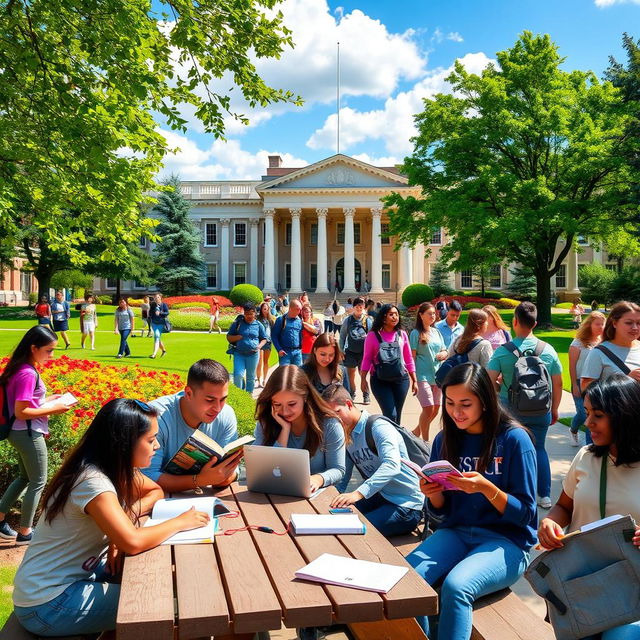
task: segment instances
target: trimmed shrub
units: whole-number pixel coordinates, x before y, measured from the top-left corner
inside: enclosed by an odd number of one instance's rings
[[[495,302],[495,306],[498,308],[507,309],[515,309],[519,305],[521,301],[513,299],[507,298],[501,298]]]
[[[464,305],[464,310],[479,309],[480,309],[484,306],[482,303],[478,302],[468,302],[468,303]]]
[[[409,285],[405,288],[402,294],[402,304],[408,308],[433,299],[434,295],[433,289],[429,286],[424,284],[417,283]]]
[[[247,302],[251,302],[258,306],[264,299],[263,292],[256,286],[249,284],[241,284],[235,286],[231,291],[229,295],[230,300],[234,305],[241,306]]]
[[[113,305],[113,300],[111,295],[97,295],[99,296],[95,296],[96,300],[99,304],[109,305]]]
[[[171,309],[203,309],[209,311],[210,307],[209,304],[202,302],[183,302],[177,303],[172,305]]]

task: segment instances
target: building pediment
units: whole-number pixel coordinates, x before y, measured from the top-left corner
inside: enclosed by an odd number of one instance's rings
[[[350,157],[338,154],[314,164],[304,167],[278,178],[263,183],[256,188],[258,192],[269,193],[294,190],[343,189],[347,190],[369,188],[378,189],[382,188],[395,189],[407,186],[407,178],[382,168],[376,167]]]

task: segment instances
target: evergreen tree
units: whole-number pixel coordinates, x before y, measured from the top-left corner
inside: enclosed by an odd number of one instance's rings
[[[164,192],[158,197],[158,204],[151,210],[160,217],[161,221],[155,231],[161,240],[153,251],[157,258],[161,268],[158,278],[158,284],[162,291],[170,295],[183,295],[190,290],[197,290],[203,288],[204,262],[200,254],[200,236],[189,217],[190,206],[182,194],[178,177],[173,175],[163,183],[172,188],[170,191]]]
[[[449,276],[449,272],[445,265],[440,260],[432,267],[429,284],[433,290],[435,296],[437,297],[441,295],[449,295],[454,291],[450,285]]]
[[[507,286],[510,293],[517,298],[528,299],[535,299],[536,295],[536,278],[533,272],[528,268],[521,266],[517,266],[509,270],[513,278]]]

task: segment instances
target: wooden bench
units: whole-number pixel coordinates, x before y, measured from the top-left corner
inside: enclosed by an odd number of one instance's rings
[[[0,640],[39,640],[41,637],[26,630],[20,623],[14,613],[11,614],[0,631]],[[56,640],[86,640],[87,636],[75,635],[77,636],[61,636],[53,639]],[[107,634],[102,634],[98,640],[106,640]],[[46,639],[51,640],[51,638]]]

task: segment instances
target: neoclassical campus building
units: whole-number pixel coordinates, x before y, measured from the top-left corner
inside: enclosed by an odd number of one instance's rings
[[[182,181],[182,193],[191,203],[192,220],[201,233],[201,250],[206,266],[206,288],[212,290],[226,290],[247,281],[268,292],[285,291],[327,294],[337,286],[345,297],[367,287],[376,298],[391,298],[413,282],[429,282],[432,266],[438,261],[440,248],[446,241],[445,229],[434,229],[429,246],[403,247],[396,251],[394,239],[383,237],[389,221],[381,199],[392,192],[420,196],[419,188],[409,186],[406,178],[394,167],[376,167],[340,153],[302,168],[283,168],[281,156],[270,156],[266,175],[255,181]],[[593,250],[584,242],[580,252],[571,252],[553,284],[559,296],[577,295],[579,264],[598,260],[607,263],[606,254]],[[510,274],[506,266],[495,265],[491,275],[490,289],[508,289]],[[475,285],[472,273],[451,273],[451,283],[454,288],[469,289]],[[94,290],[103,293],[113,292],[116,282],[97,278]],[[122,293],[136,294],[149,288],[134,282],[122,282]],[[145,240],[142,246],[152,249]]]

